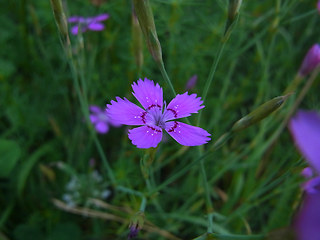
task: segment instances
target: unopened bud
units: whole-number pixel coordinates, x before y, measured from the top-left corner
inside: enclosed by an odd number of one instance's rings
[[[143,38],[141,29],[135,12],[133,7],[132,12],[132,45],[134,56],[135,62],[140,70],[143,64]]]
[[[68,26],[67,19],[64,12],[61,0],[50,0],[52,8],[54,15],[55,20],[59,30],[62,36],[64,37],[68,36]]]
[[[320,45],[318,44],[314,44],[309,50],[305,56],[305,57],[300,67],[299,71],[299,75],[303,76],[303,77],[307,75],[315,69],[320,63]]]
[[[233,126],[231,130],[234,131],[239,131],[244,129],[256,123],[270,115],[270,114],[276,110],[283,104],[290,94],[288,94],[288,95],[276,97],[259,106],[259,107],[251,112],[247,115],[236,122]]]
[[[138,235],[138,233],[142,228],[144,224],[145,217],[144,212],[140,211],[139,211],[132,216],[129,227],[130,231],[128,236],[128,240],[132,239]]]
[[[135,11],[142,31],[146,41],[148,49],[150,52],[155,61],[158,63],[162,62],[162,54],[160,42],[159,42],[157,34],[152,11],[149,1],[150,0],[133,0],[134,8]]]
[[[240,9],[241,3],[242,5],[242,0],[229,0],[228,17],[225,29],[225,34],[223,35],[229,35],[230,30],[238,15]]]

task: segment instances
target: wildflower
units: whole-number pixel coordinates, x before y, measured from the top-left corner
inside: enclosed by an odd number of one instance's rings
[[[309,50],[306,55],[300,67],[299,71],[299,75],[300,75],[303,77],[307,75],[311,72],[319,65],[320,61],[320,45],[318,44],[314,44]]]
[[[193,146],[205,144],[210,140],[208,132],[201,128],[189,125],[181,122],[175,121],[177,119],[187,117],[191,115],[191,113],[197,113],[198,110],[204,108],[200,97],[197,98],[195,94],[188,95],[188,91],[182,95],[178,94],[167,106],[163,101],[163,91],[159,84],[155,85],[153,81],[146,78],[143,80],[139,79],[137,82],[132,84],[133,94],[138,101],[140,102],[144,109],[142,109],[125,98],[116,97],[116,101],[111,100],[111,104],[107,104],[107,113],[110,119],[121,124],[130,125],[142,125],[142,126],[129,130],[128,138],[139,148],[145,148],[156,147],[162,138],[162,130],[165,129],[167,133],[182,145],[189,146]]]
[[[84,32],[88,30],[95,31],[102,31],[104,28],[104,24],[101,23],[101,21],[104,21],[108,19],[109,18],[109,14],[100,14],[100,15],[93,17],[89,17],[87,18],[79,16],[74,16],[69,18],[68,21],[70,23],[75,23],[76,25],[72,27],[71,32],[73,35],[77,35],[79,32],[79,26],[81,30],[81,32]]]
[[[299,150],[314,170],[308,168],[303,170],[302,173],[305,177],[310,178],[307,182],[303,184],[303,188],[305,191],[304,199],[300,210],[295,218],[294,225],[298,240],[320,240],[320,172],[320,115],[313,111],[299,110],[294,118],[291,119],[289,123],[289,129]],[[315,177],[314,175],[319,175]]]
[[[92,104],[89,108],[90,112],[91,112],[89,116],[91,122],[94,126],[97,132],[101,134],[104,134],[108,132],[109,130],[109,125],[117,126],[119,124],[114,123],[111,121],[109,119],[104,109],[101,109],[100,107],[93,105]]]
[[[318,12],[320,13],[320,0],[318,0],[317,5]]]
[[[188,81],[186,85],[186,90],[192,90],[196,85],[198,76],[196,74],[192,76]]]

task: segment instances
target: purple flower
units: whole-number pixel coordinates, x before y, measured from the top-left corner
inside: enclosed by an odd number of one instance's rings
[[[314,174],[313,172],[314,172],[312,168],[308,167],[307,167],[303,169],[301,173],[301,175],[307,179],[308,179],[312,178]]]
[[[186,85],[186,90],[192,90],[195,86],[197,82],[197,77],[198,79],[197,75],[193,75],[188,81]]]
[[[305,196],[300,210],[296,216],[294,222],[294,227],[298,240],[320,240],[320,117],[316,112],[312,111],[299,110],[294,118],[291,119],[289,123],[289,128],[298,148],[313,169],[315,169],[315,174],[310,168],[307,168],[302,171],[303,175],[310,179],[302,185],[305,192]],[[317,177],[313,177],[316,173]]]
[[[159,84],[155,85],[153,81],[146,78],[143,80],[139,79],[137,82],[132,84],[133,94],[138,101],[140,102],[144,109],[134,104],[125,98],[116,97],[116,101],[111,101],[111,104],[107,104],[107,112],[110,119],[121,124],[130,125],[140,125],[142,126],[129,130],[128,138],[139,148],[145,148],[156,147],[162,138],[162,133],[163,129],[181,145],[189,146],[193,146],[205,144],[210,140],[208,132],[201,128],[189,125],[181,122],[175,121],[177,119],[187,117],[191,115],[191,113],[197,113],[199,109],[204,108],[200,97],[197,98],[195,94],[188,95],[188,91],[182,95],[178,94],[167,106],[163,101],[163,91]]]
[[[100,108],[100,107],[93,105],[92,104],[89,108],[90,112],[91,112],[89,116],[91,122],[94,126],[97,132],[101,134],[105,134],[106,133],[109,131],[109,126],[110,124],[115,126],[118,124],[116,124],[109,120],[109,119],[105,110]]]
[[[320,116],[317,112],[313,111],[299,110],[295,116],[290,120],[289,125],[289,129],[294,139],[296,145],[311,167],[313,167],[320,176]]]
[[[314,44],[309,50],[306,55],[301,65],[299,70],[299,74],[304,77],[305,76],[311,72],[319,65],[320,61],[320,45],[318,44]]]
[[[79,25],[81,29],[81,32],[84,32],[88,30],[95,31],[102,31],[104,28],[104,24],[101,23],[101,21],[104,21],[108,19],[109,18],[109,14],[100,14],[100,15],[93,17],[87,17],[87,18],[79,16],[73,16],[68,19],[68,22],[71,23],[75,23],[77,24],[73,26],[71,30],[71,32],[73,35],[77,35],[79,31]]]
[[[306,194],[300,210],[298,214],[296,215],[294,223],[294,227],[297,235],[297,239],[300,240],[320,240],[320,192],[313,194]]]
[[[317,2],[317,8],[320,14],[320,0]]]

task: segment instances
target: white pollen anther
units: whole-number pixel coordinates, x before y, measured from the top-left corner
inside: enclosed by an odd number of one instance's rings
[[[181,133],[181,131],[178,131],[178,133]]]

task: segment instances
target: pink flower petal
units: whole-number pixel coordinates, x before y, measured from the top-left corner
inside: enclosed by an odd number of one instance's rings
[[[71,16],[73,17],[69,17],[68,20],[69,23],[77,23],[81,21],[82,19],[83,21],[83,17],[75,16]]]
[[[94,105],[90,105],[89,108],[89,110],[93,113],[100,113],[104,111],[105,110],[103,110],[98,106]]]
[[[146,111],[134,104],[125,98],[123,99],[119,98],[121,97],[116,97],[116,101],[111,100],[111,104],[107,104],[107,108],[106,111],[109,118],[111,122],[120,124],[131,125],[141,125],[145,124],[145,119]]]
[[[103,13],[105,14],[96,15],[98,16],[92,18],[96,21],[103,21],[108,19],[109,18],[109,14]]]
[[[142,126],[129,130],[128,138],[133,142],[131,143],[135,145],[139,148],[144,148],[157,147],[162,138],[162,132],[161,128],[155,127],[146,126]]]
[[[96,115],[91,114],[89,115],[90,121],[93,125],[94,124],[98,122],[99,122],[99,117]]]
[[[188,92],[185,93],[181,95],[179,93],[168,105],[165,111],[164,116],[165,121],[191,116],[191,113],[197,113],[199,109],[205,108],[203,107],[205,106],[201,105],[203,102],[199,96],[198,98],[196,94],[194,94],[188,95]]]
[[[305,56],[299,70],[299,73],[301,76],[305,76],[314,70],[320,63],[320,45],[316,43],[311,47]]]
[[[93,22],[89,23],[87,27],[89,27],[87,28],[93,31],[102,31],[104,29],[104,25],[101,23],[96,22]]]
[[[303,184],[303,189],[310,194],[313,194],[320,193],[320,176],[318,177],[316,177],[309,180]]]
[[[155,85],[153,81],[146,78],[143,80],[139,79],[137,82],[132,84],[133,92],[134,90],[133,94],[136,98],[146,110],[147,110],[153,107],[158,107],[162,110],[163,102],[163,91],[161,87],[160,87],[158,83]]]
[[[104,134],[108,132],[109,128],[107,123],[105,122],[98,122],[95,126],[96,131],[99,133]]]
[[[171,137],[173,137],[176,141],[182,145],[189,146],[195,146],[205,144],[209,141],[210,141],[210,135],[208,132],[201,128],[194,126],[189,125],[184,123],[175,121],[170,121],[172,122],[167,122],[166,125],[165,129]]]
[[[78,33],[79,28],[77,24],[75,27],[74,25],[71,29],[71,33],[74,35],[77,35]]]
[[[315,111],[311,111],[299,110],[295,116],[290,120],[289,125],[289,129],[294,139],[295,143],[302,154],[308,162],[317,172],[320,176],[320,116]]]
[[[297,234],[297,239],[302,240],[319,240],[320,238],[320,193],[313,194],[309,194],[307,193],[301,207],[300,212],[296,215],[294,225],[295,230]]]

